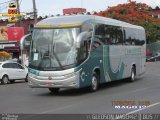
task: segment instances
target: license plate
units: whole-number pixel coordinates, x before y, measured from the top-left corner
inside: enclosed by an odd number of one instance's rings
[[[52,83],[48,83],[48,87],[53,87],[55,85]]]

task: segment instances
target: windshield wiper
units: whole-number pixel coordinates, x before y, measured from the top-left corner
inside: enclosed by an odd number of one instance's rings
[[[49,46],[47,50],[45,49],[46,50],[44,54],[43,53],[43,57],[41,54],[41,58],[39,63],[38,66],[41,67],[44,61],[45,59],[46,61],[46,59],[50,61],[50,65],[51,63],[51,62],[50,58],[51,60],[49,52]],[[41,51],[41,49],[42,49],[41,47],[39,51]],[[43,52],[39,52],[41,53]]]

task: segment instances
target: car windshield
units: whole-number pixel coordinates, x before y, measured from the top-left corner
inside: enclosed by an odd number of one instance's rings
[[[31,52],[30,56],[29,65],[31,68],[34,68],[42,70],[53,70],[56,68],[64,69],[63,68],[63,67],[76,64],[77,62],[77,50],[75,46],[75,43],[77,36],[80,32],[80,28],[76,27],[78,28],[70,28],[52,29],[35,29],[33,33],[32,43],[30,52]]]

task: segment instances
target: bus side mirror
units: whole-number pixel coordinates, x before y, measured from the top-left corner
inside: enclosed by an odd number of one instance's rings
[[[23,36],[20,41],[20,49],[23,50],[24,49],[24,45],[26,40],[26,38],[31,36],[31,34],[26,34],[28,35]]]
[[[75,42],[76,48],[80,48],[82,42],[83,42],[87,39],[85,39],[88,33],[89,32],[83,32],[79,34],[76,40],[76,44]]]

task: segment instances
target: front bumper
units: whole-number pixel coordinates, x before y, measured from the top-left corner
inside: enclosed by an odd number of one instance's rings
[[[64,77],[62,76],[54,78],[53,76],[51,80],[48,79],[48,77],[38,76],[37,76],[30,73],[28,77],[28,83],[31,88],[79,88],[79,72],[76,72],[75,74],[69,77]]]

